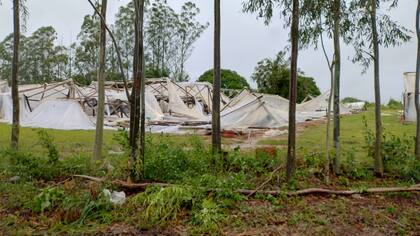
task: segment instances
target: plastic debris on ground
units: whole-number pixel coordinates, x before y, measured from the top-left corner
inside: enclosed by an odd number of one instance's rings
[[[104,189],[103,192],[106,198],[107,197],[110,201],[110,202],[116,205],[120,205],[124,204],[126,200],[126,196],[125,192],[122,191],[122,192],[111,191],[107,189]]]

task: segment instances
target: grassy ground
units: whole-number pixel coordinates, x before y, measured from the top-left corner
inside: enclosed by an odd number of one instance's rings
[[[100,184],[72,177],[73,173],[103,177],[108,180],[123,179],[127,177],[127,157],[115,131],[106,131],[105,136],[105,161],[93,162],[90,159],[94,135],[93,131],[47,131],[53,140],[52,145],[42,145],[38,134],[39,130],[24,128],[21,134],[21,146],[19,154],[7,151],[10,129],[8,125],[0,124],[0,235],[22,235],[45,234],[74,235],[253,235],[418,235],[420,218],[420,197],[418,193],[409,193],[374,195],[356,195],[352,197],[327,196],[290,197],[257,195],[251,198],[235,193],[233,189],[244,188],[253,189],[269,177],[273,169],[284,164],[284,156],[287,137],[261,138],[255,147],[271,145],[279,149],[277,155],[265,154],[255,154],[254,150],[231,150],[226,157],[215,161],[208,150],[210,138],[167,135],[148,135],[145,176],[148,180],[176,184],[167,188],[150,188],[146,190],[128,190],[106,182]],[[412,143],[399,140],[390,142],[387,149],[397,161],[403,168],[395,168],[382,179],[373,177],[372,160],[366,148],[364,118],[369,128],[373,127],[373,111],[342,117],[342,159],[344,173],[340,176],[333,176],[329,185],[323,182],[322,171],[325,140],[325,126],[323,121],[313,122],[299,128],[297,170],[294,182],[287,186],[284,182],[284,168],[275,174],[265,189],[290,191],[310,187],[322,187],[334,189],[363,189],[374,186],[408,186],[418,182],[416,166],[407,164],[412,148]],[[386,110],[383,117],[387,138],[392,135],[411,141],[415,131],[413,124],[401,124],[398,111]],[[115,206],[101,193],[104,188],[127,192],[128,200],[121,206]],[[247,137],[223,140],[226,146],[246,142]],[[58,150],[58,160],[54,158],[53,148]],[[221,189],[210,193],[206,189]]]

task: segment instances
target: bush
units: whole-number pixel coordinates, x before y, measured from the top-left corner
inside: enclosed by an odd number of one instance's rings
[[[343,103],[350,103],[361,102],[363,101],[357,98],[351,97],[347,97],[343,99],[342,102]]]
[[[180,212],[184,208],[191,208],[193,203],[193,194],[192,190],[186,188],[174,186],[172,187],[160,188],[156,187],[152,188],[148,188],[145,192],[137,195],[130,200],[130,204],[134,206],[144,207],[146,209],[140,213],[142,218],[152,225],[159,225],[164,224],[170,220],[175,219]]]
[[[215,171],[212,167],[214,160],[210,151],[205,148],[201,141],[196,137],[192,137],[189,141],[192,147],[184,148],[188,145],[178,145],[169,140],[166,135],[162,135],[157,143],[152,137],[147,137],[146,144],[147,145],[145,163],[145,178],[152,180],[170,182],[172,183],[177,182],[182,182],[183,179],[201,175],[207,173],[212,173]]]
[[[384,167],[385,172],[404,179],[413,180],[416,182],[420,181],[420,163],[416,159],[413,148],[414,146],[414,139],[411,137],[405,137],[403,138],[391,135],[385,131],[383,131],[382,143],[381,148],[381,154],[383,159]],[[366,147],[368,151],[368,156],[374,158],[375,154],[375,136],[373,132],[368,128],[366,119],[364,119],[365,131],[365,137]]]
[[[50,159],[43,157],[36,157],[31,154],[11,151],[8,151],[3,154],[5,159],[10,163],[8,170],[14,175],[22,177],[28,179],[36,179],[51,180],[56,177],[62,175],[61,171],[59,167],[59,163],[50,163]]]
[[[391,98],[389,101],[387,106],[389,107],[387,108],[394,109],[402,109],[403,107],[402,103],[399,101],[395,100]]]
[[[47,132],[44,130],[40,130],[38,131],[38,135],[40,142],[40,143],[46,150],[47,148],[49,161],[51,163],[56,163],[59,159],[59,154],[58,150],[54,144],[53,141],[54,141],[52,136]]]
[[[63,191],[57,188],[48,188],[43,190],[40,194],[36,196],[33,202],[33,205],[32,210],[37,213],[54,208],[55,207],[62,201],[65,195]]]
[[[201,234],[217,235],[221,234],[221,230],[219,224],[227,218],[223,213],[221,208],[213,200],[209,199],[205,199],[200,205],[200,206],[195,212],[192,218],[191,224],[194,226],[192,234],[197,234],[203,235]]]
[[[355,179],[362,179],[371,178],[373,177],[373,173],[367,168],[362,167],[361,168],[360,163],[356,163],[355,158],[355,152],[353,149],[345,154],[346,159],[345,160],[342,165],[343,171],[347,176],[347,177]]]

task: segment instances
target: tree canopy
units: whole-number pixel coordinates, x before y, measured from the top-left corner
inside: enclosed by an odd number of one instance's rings
[[[48,83],[72,78],[78,83],[87,85],[96,80],[98,64],[100,28],[100,17],[92,13],[84,17],[80,30],[77,36],[77,41],[67,47],[57,44],[57,34],[54,28],[50,26],[40,28],[31,35],[26,36],[22,35],[19,49],[21,68],[19,72],[20,83]],[[193,2],[186,2],[178,12],[172,9],[165,0],[153,0],[146,6],[145,15],[145,55],[146,77],[171,77],[178,81],[187,81],[189,77],[185,70],[185,64],[189,58],[194,48],[194,44],[201,36],[204,30],[208,27],[208,23],[201,23],[197,20],[200,10]],[[131,78],[133,61],[131,56],[134,49],[134,6],[132,2],[120,7],[115,17],[115,23],[109,26],[114,33],[122,58],[122,62],[126,76]],[[11,33],[0,44],[0,79],[9,80],[11,76],[13,38]],[[122,80],[118,65],[118,60],[115,48],[108,36],[106,44],[106,80]]]
[[[250,87],[248,83],[244,77],[240,75],[235,71],[234,71],[227,69],[222,69],[221,72],[221,87],[224,89],[242,89],[247,87],[249,88]],[[198,80],[200,82],[206,82],[213,83],[213,69],[210,69],[201,75]]]
[[[57,34],[54,28],[50,26],[46,27],[42,27],[32,33],[29,37],[21,36],[19,56],[21,68],[19,71],[20,83],[48,83],[65,79],[68,74],[67,68],[68,60],[66,48],[63,46],[56,45]],[[13,35],[8,35],[0,44],[0,79],[10,80],[11,76],[13,41]]]
[[[267,58],[259,62],[251,78],[257,83],[258,87],[258,91],[262,93],[275,94],[287,98],[289,97],[290,65],[289,67],[290,62],[285,59],[285,52],[279,52],[275,59]],[[303,72],[299,72],[297,82],[297,102],[301,102],[308,96],[316,96],[320,95],[320,91],[315,82],[313,78],[305,76]]]

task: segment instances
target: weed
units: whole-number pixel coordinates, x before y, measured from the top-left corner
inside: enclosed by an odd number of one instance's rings
[[[193,192],[189,189],[186,188],[173,186],[174,187],[160,188],[148,188],[145,192],[138,195],[131,199],[130,203],[136,206],[140,206],[146,209],[140,213],[142,217],[146,220],[152,225],[158,225],[166,223],[168,221],[176,218],[183,208],[191,208],[193,203]]]
[[[42,213],[45,211],[57,206],[62,200],[64,197],[64,193],[65,192],[60,189],[56,188],[52,187],[54,188],[47,188],[43,190],[40,194],[36,196],[33,202],[32,212],[33,211],[37,213],[41,212]]]
[[[50,163],[54,163],[58,162],[59,158],[59,154],[58,150],[54,144],[54,140],[52,136],[46,131],[42,129],[38,131],[38,136],[40,143],[43,147],[47,149],[48,153],[48,162]]]
[[[384,164],[384,168],[386,172],[398,177],[414,181],[415,182],[420,180],[420,163],[416,159],[414,153],[412,149],[413,145],[413,138],[402,138],[388,134],[385,130],[383,133],[381,149],[381,155],[383,159]],[[375,137],[372,131],[368,128],[366,119],[364,118],[363,122],[365,127],[365,146],[368,151],[368,155],[373,158],[375,155]]]
[[[345,161],[344,161],[342,166],[343,170],[347,177],[354,179],[370,179],[373,177],[373,173],[366,168],[362,167],[361,167],[360,163],[356,163],[356,159],[355,156],[356,152],[354,149],[350,149],[349,151],[345,153]]]
[[[221,233],[219,225],[226,219],[226,216],[222,213],[222,209],[211,199],[205,199],[201,204],[199,208],[193,215],[191,223],[195,226],[192,233],[195,234],[201,234],[217,235]]]
[[[9,171],[15,175],[28,179],[39,179],[50,180],[61,174],[59,167],[57,169],[58,163],[50,163],[50,160],[44,157],[36,157],[31,154],[12,151],[8,151],[3,154],[10,164]]]

